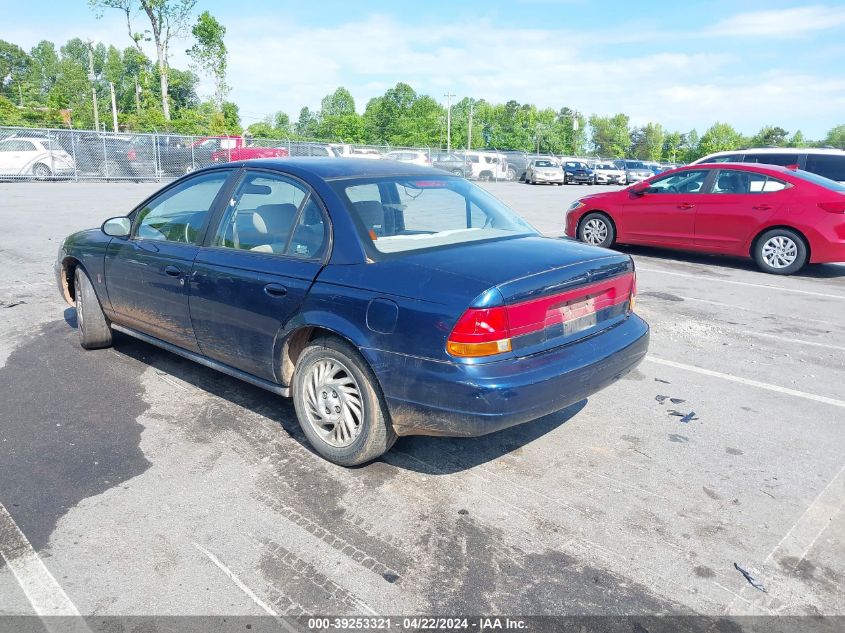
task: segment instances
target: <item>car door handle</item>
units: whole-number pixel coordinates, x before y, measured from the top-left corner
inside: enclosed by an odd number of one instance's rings
[[[168,275],[175,277],[181,276],[182,272],[179,268],[173,265],[169,265],[165,267],[164,272]]]
[[[760,211],[767,210],[771,210],[773,207],[769,204],[765,203],[763,204],[757,205],[753,207],[755,210],[762,210]]]
[[[264,286],[264,292],[268,295],[274,297],[281,297],[286,295],[288,291],[287,288],[277,283],[271,283]]]
[[[690,203],[682,203],[676,206],[679,207],[677,208],[684,210],[694,209],[695,205]]]

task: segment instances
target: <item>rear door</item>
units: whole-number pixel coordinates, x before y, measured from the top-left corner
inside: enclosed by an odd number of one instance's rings
[[[808,153],[806,159],[806,170],[819,175],[841,183],[845,184],[845,151],[838,154],[818,154]]]
[[[295,314],[323,265],[328,249],[329,226],[322,204],[308,186],[299,180],[274,172],[247,170],[194,262],[190,294],[190,314],[199,347],[204,355],[267,380],[274,380],[276,336],[284,324]]]
[[[778,213],[788,202],[793,192],[784,181],[765,174],[742,170],[720,169],[715,175],[711,193],[702,196],[702,203],[698,205],[695,216],[695,245],[704,249],[740,255],[747,255],[744,249],[749,238],[765,225],[769,217]]]
[[[694,242],[696,209],[707,197],[705,193],[708,189],[711,172],[708,168],[678,172],[652,180],[650,189],[644,195],[637,195],[630,193],[623,207],[622,220],[619,230],[619,240],[625,242],[683,247],[692,246]]]
[[[229,170],[214,170],[182,181],[158,194],[133,213],[133,232],[128,239],[114,238],[108,245],[105,258],[105,275],[109,302],[118,322],[188,350],[198,351],[188,310],[188,284],[194,260],[205,233],[211,211],[221,201],[227,189],[226,184],[233,172]]]

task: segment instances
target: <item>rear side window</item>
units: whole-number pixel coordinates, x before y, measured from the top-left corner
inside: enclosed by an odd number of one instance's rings
[[[729,154],[731,155],[726,155],[714,157],[708,159],[703,162],[712,163],[738,162],[741,162],[742,155],[738,154]]]
[[[745,156],[745,162],[767,164],[783,166],[796,165],[799,163],[799,158],[797,153],[762,153],[756,154],[750,153]]]
[[[806,171],[812,172],[834,181],[845,181],[845,151],[842,155],[808,154],[806,166]]]
[[[325,225],[319,206],[313,201],[304,187],[281,176],[261,173],[247,174],[233,196],[234,204],[230,206],[223,218],[214,239],[214,246],[256,252],[309,258],[318,257],[322,252],[325,239]]]
[[[721,170],[714,184],[712,194],[736,194],[759,193],[768,193],[782,190],[788,185],[784,182],[760,173],[734,170]]]

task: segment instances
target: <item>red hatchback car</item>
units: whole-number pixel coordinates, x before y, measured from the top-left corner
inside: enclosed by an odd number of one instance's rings
[[[785,275],[795,273],[807,263],[845,262],[845,185],[802,170],[759,164],[720,163],[692,165],[663,173],[619,191],[589,195],[572,204],[566,215],[566,234],[589,244],[610,247],[615,243],[638,244],[753,258],[764,272]]]

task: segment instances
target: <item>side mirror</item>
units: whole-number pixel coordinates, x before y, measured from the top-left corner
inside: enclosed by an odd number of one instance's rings
[[[129,236],[131,231],[131,220],[126,217],[116,217],[107,220],[102,224],[101,229],[104,234],[111,237],[115,237],[124,238]]]
[[[635,184],[630,188],[631,192],[636,195],[641,196],[645,194],[649,191],[651,187],[649,182],[642,181]]]

